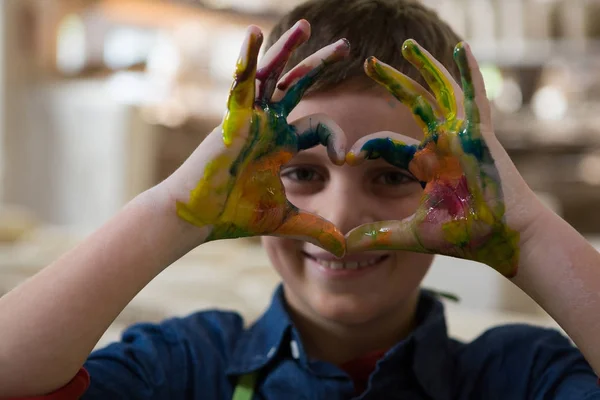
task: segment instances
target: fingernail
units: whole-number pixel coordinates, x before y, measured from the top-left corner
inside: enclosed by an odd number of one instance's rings
[[[307,22],[306,20],[302,19],[299,20],[289,29],[293,30],[298,29],[303,21]]]
[[[417,52],[418,48],[418,46],[416,42],[412,39],[407,39],[403,44],[402,49],[402,53],[404,54],[408,53],[411,55]]]
[[[345,160],[347,164],[352,165],[356,162],[356,155],[352,152],[348,152],[345,157]]]
[[[376,68],[378,60],[374,57],[372,56],[366,59],[364,67],[367,73],[367,74],[371,75],[376,74]]]
[[[336,160],[335,164],[339,166],[343,165],[346,161],[346,155],[344,151],[343,150],[339,150],[336,155]]]
[[[454,50],[454,59],[457,61],[461,61],[466,58],[466,48],[467,44],[465,42],[461,42],[456,45],[456,46]]]

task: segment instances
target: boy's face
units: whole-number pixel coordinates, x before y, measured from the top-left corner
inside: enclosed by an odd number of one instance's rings
[[[263,244],[273,264],[283,279],[287,301],[299,312],[305,315],[343,324],[355,324],[367,322],[396,313],[403,308],[409,313],[417,297],[418,288],[432,261],[433,256],[400,251],[384,251],[349,254],[341,260],[310,243],[275,237],[263,237]],[[288,199],[299,208],[320,215],[335,224],[344,234],[362,224],[381,220],[402,219],[413,214],[417,207],[422,191],[420,184],[407,172],[392,166],[382,160],[370,160],[358,166],[336,166],[329,159],[323,145],[297,154],[280,172]],[[290,115],[290,121],[315,113],[327,114],[346,132],[348,149],[361,137],[380,131],[392,131],[420,140],[423,134],[408,109],[382,90],[366,92],[346,89],[311,95],[303,99]]]

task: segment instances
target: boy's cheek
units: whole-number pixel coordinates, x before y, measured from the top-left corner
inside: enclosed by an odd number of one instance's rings
[[[383,196],[372,204],[372,208],[381,212],[377,214],[377,220],[383,221],[386,220],[395,220],[407,218],[415,213],[419,206],[423,193],[422,189],[417,190],[412,190],[400,196],[389,196],[385,197]]]
[[[266,252],[271,262],[277,268],[279,268],[283,262],[283,264],[291,262],[292,259],[297,259],[301,253],[302,244],[303,242],[287,238],[268,236],[263,236],[261,239],[262,245]]]

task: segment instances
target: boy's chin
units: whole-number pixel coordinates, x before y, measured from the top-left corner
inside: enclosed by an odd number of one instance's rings
[[[372,291],[368,294],[352,293],[341,294],[337,293],[323,292],[318,295],[311,296],[310,305],[313,310],[321,318],[336,323],[346,325],[359,325],[368,323],[378,319],[388,314],[397,313],[403,301],[397,292],[393,298],[380,292],[378,293]],[[406,295],[406,302],[410,297],[409,293]]]
[[[356,326],[368,324],[379,317],[380,317],[381,311],[376,309],[368,309],[363,307],[359,308],[343,307],[328,307],[325,309],[318,309],[317,312],[319,313],[320,317],[335,324],[349,326]]]

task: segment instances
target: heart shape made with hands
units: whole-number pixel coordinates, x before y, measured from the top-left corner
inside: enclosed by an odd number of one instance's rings
[[[373,57],[365,61],[365,70],[368,76],[387,89],[396,99],[409,108],[424,134],[423,141],[407,142],[404,136],[391,132],[380,132],[366,136],[355,143],[345,156],[348,165],[357,165],[367,160],[382,158],[390,164],[408,171],[421,182],[424,192],[416,212],[404,220],[374,222],[357,227],[345,235],[346,249],[350,252],[374,250],[401,250],[439,254],[477,261],[488,265],[507,277],[515,276],[518,267],[520,234],[507,225],[506,207],[500,175],[488,143],[494,141],[490,112],[482,76],[470,48],[463,42],[456,46],[454,56],[461,75],[461,86],[456,82],[446,68],[415,41],[407,40],[402,49],[403,56],[418,69],[430,88],[431,92],[410,78]]]
[[[482,76],[468,44],[458,43],[454,55],[462,77],[460,86],[445,68],[414,40],[407,40],[402,49],[403,56],[419,70],[432,92],[378,59],[370,58],[365,62],[365,72],[409,109],[424,132],[424,139],[419,143],[404,143],[396,133],[380,132],[361,139],[346,153],[342,130],[326,116],[310,116],[289,124],[286,117],[330,62],[342,60],[349,51],[349,44],[343,40],[326,47],[309,57],[279,79],[290,54],[309,37],[310,27],[306,21],[300,21],[269,49],[258,69],[256,60],[263,37],[257,27],[251,27],[241,53],[228,103],[228,111],[218,132],[213,132],[197,150],[200,159],[211,158],[210,162],[189,162],[194,170],[203,170],[188,200],[176,202],[178,215],[197,226],[211,226],[209,240],[248,236],[270,235],[297,238],[314,243],[339,256],[347,252],[378,250],[403,250],[446,255],[483,262],[507,277],[516,274],[519,255],[519,234],[507,225],[506,206],[500,174],[489,148],[499,146],[495,139]],[[381,158],[393,165],[410,171],[422,184],[424,192],[417,210],[411,217],[397,221],[382,221],[360,226],[344,235],[330,222],[316,215],[300,210],[288,201],[279,175],[281,167],[298,152],[320,144],[326,146],[333,163],[356,165],[367,160]]]

